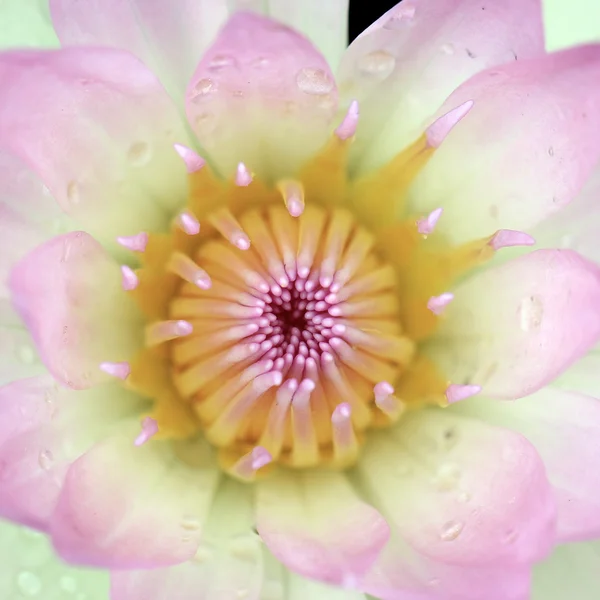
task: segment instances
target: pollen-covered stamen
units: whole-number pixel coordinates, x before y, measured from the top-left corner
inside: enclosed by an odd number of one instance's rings
[[[430,235],[434,230],[442,214],[443,210],[442,208],[436,208],[426,217],[417,221],[417,228],[418,232],[424,235]]]
[[[285,205],[290,215],[294,217],[299,217],[304,211],[305,206],[304,189],[301,182],[293,180],[283,180],[277,183],[277,187],[283,197]]]
[[[99,365],[99,367],[102,371],[113,377],[118,378],[125,381],[130,374],[130,364],[127,362],[104,362]]]
[[[148,234],[145,232],[141,232],[137,234],[132,236],[121,236],[117,237],[117,242],[122,246],[129,250],[136,252],[144,252],[146,248],[148,241]]]
[[[262,209],[250,209],[238,215],[235,221],[253,243],[243,252],[225,242],[212,240],[201,244],[194,258],[211,275],[212,287],[206,291],[183,281],[169,308],[170,317],[192,323],[195,330],[186,338],[170,344],[174,383],[181,396],[190,400],[211,442],[229,452],[237,448],[241,460],[250,447],[263,447],[276,460],[295,466],[310,466],[326,460],[345,465],[355,457],[360,431],[368,427],[374,411],[381,411],[381,418],[394,418],[399,411],[379,409],[374,401],[373,387],[379,380],[395,380],[413,356],[413,343],[399,334],[395,272],[382,264],[370,239],[345,210],[326,211],[311,204],[299,219],[292,219],[281,206],[271,205]],[[222,213],[208,217],[212,224],[229,215]]]
[[[223,208],[212,213],[209,217],[209,221],[215,228],[218,231],[235,246],[241,250],[245,250],[249,249],[251,242],[247,235],[229,209]]]
[[[359,106],[357,101],[353,100],[350,105],[346,114],[341,124],[336,128],[335,133],[340,140],[344,141],[354,136],[357,128],[359,116]]]
[[[177,225],[188,235],[197,235],[200,231],[200,224],[197,218],[188,210],[184,210],[177,216],[176,221]]]
[[[481,392],[481,387],[477,385],[470,385],[450,384],[447,389],[445,394],[448,402],[453,403],[464,400]]]
[[[454,298],[454,294],[448,292],[442,294],[438,296],[433,296],[428,300],[427,304],[427,308],[431,311],[436,315],[441,315],[446,307]]]
[[[122,282],[122,286],[124,290],[129,291],[133,290],[137,287],[139,282],[136,273],[127,265],[121,266]]]
[[[252,182],[253,178],[251,173],[243,162],[240,162],[237,166],[235,178],[235,183],[237,186],[244,187],[248,186]]]
[[[158,424],[156,420],[150,417],[146,417],[142,420],[141,425],[142,430],[136,438],[134,442],[134,446],[140,446],[144,444],[152,438],[159,430]]]
[[[193,284],[201,289],[206,290],[211,287],[211,280],[208,274],[201,268],[188,256],[180,252],[174,252],[171,256],[168,265],[168,270],[177,275],[186,281]]]
[[[186,336],[191,334],[193,330],[193,326],[188,322],[184,320],[170,320],[157,322],[150,324],[146,327],[146,345],[153,346],[178,338]]]

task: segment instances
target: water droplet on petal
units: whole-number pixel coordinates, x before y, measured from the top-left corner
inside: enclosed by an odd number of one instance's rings
[[[466,503],[470,501],[472,496],[469,492],[462,490],[464,491],[460,491],[457,495],[457,500],[462,503]]]
[[[210,133],[215,130],[216,124],[216,120],[214,114],[209,112],[203,112],[198,115],[195,119],[195,123],[200,133],[205,134]]]
[[[541,299],[537,296],[531,296],[523,299],[519,307],[519,320],[521,329],[525,332],[535,331],[539,329],[541,325],[543,317],[543,304]]]
[[[76,181],[70,181],[67,186],[66,195],[67,193],[67,200],[73,205],[77,205],[80,201],[80,193],[79,186]]]
[[[205,545],[201,545],[203,546],[199,546],[192,560],[198,563],[203,563],[209,561],[212,557],[213,553],[211,549]]]
[[[59,580],[59,585],[62,591],[73,594],[77,591],[77,581],[73,577],[67,576],[61,576]]]
[[[229,548],[231,554],[237,558],[251,562],[255,562],[258,558],[258,549],[256,539],[249,536],[243,536],[230,541]]]
[[[137,167],[142,166],[147,163],[150,159],[151,155],[150,145],[145,142],[136,142],[132,144],[127,153],[128,159],[132,165]]]
[[[33,597],[38,595],[42,589],[42,584],[38,576],[29,571],[23,571],[18,574],[17,581],[17,585],[22,594],[28,597]]]
[[[462,531],[464,526],[463,524],[457,521],[449,521],[443,525],[440,534],[440,538],[444,541],[452,541],[458,538]]]
[[[195,102],[199,102],[208,95],[213,93],[217,91],[217,84],[209,78],[203,78],[198,81],[194,87],[192,91],[193,96],[192,101]]]
[[[325,95],[332,91],[334,84],[332,80],[324,70],[311,68],[303,68],[296,74],[296,82],[299,89],[306,94],[317,95]]]
[[[46,449],[41,451],[38,457],[38,462],[41,468],[46,471],[50,469],[54,460],[53,454],[50,450]]]
[[[234,57],[229,55],[216,55],[210,62],[208,69],[213,72],[219,72],[223,70],[236,65],[236,61]]]
[[[461,472],[458,466],[450,463],[446,464],[442,464],[438,469],[435,476],[434,481],[436,488],[440,491],[446,491],[454,489],[456,487],[461,476]]]
[[[510,528],[505,533],[503,540],[504,543],[509,544],[515,543],[519,535],[517,530]]]
[[[455,47],[450,43],[446,43],[441,46],[441,48],[442,52],[448,55],[451,55],[455,53]]]
[[[395,56],[384,50],[377,50],[365,55],[358,60],[357,66],[360,72],[366,75],[375,77],[382,80],[388,77],[393,72],[396,62]]]
[[[200,529],[201,523],[199,519],[195,517],[191,516],[185,516],[181,522],[181,527],[186,530],[191,531],[195,531]]]

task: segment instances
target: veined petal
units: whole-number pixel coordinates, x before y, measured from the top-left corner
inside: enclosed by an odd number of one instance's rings
[[[0,389],[0,474],[3,482],[0,488],[0,516],[41,529],[47,529],[49,518],[55,507],[68,465],[92,445],[99,438],[106,435],[115,422],[130,415],[139,408],[131,394],[112,384],[101,386],[83,392],[74,392],[60,387],[49,375],[15,381]]]
[[[52,19],[57,33],[63,46],[80,45],[90,45],[107,46],[131,52],[156,73],[178,104],[182,102],[187,83],[204,51],[228,16],[226,0],[177,0],[177,4],[162,0],[136,0],[124,2],[107,2],[103,0],[50,0]]]
[[[186,94],[186,110],[191,126],[223,174],[233,174],[239,162],[243,161],[257,175],[275,178],[293,173],[302,161],[318,149],[328,135],[328,125],[337,108],[337,91],[332,73],[325,59],[306,38],[282,24],[252,13],[241,12],[234,15],[220,33],[214,44],[208,49],[194,73]]]
[[[164,227],[178,206],[184,202],[187,191],[185,167],[172,148],[173,142],[187,143],[187,135],[172,102],[155,77],[136,59],[128,53],[104,48],[71,48],[53,52],[11,52],[0,55],[0,135],[3,145],[20,158],[36,172],[63,209],[83,227],[102,241],[114,243],[115,237]]]
[[[290,569],[298,574],[328,583],[349,585],[352,581],[358,581],[369,569],[388,539],[388,526],[376,510],[360,500],[343,475],[327,472],[307,472],[290,475],[282,473],[257,484],[257,502],[256,515],[258,532],[271,552]]]
[[[106,378],[99,368],[101,362],[127,360],[139,345],[141,334],[134,307],[123,294],[120,270],[98,242],[84,232],[73,232],[54,238],[39,246],[19,262],[12,270],[9,283],[13,303],[31,333],[42,359],[52,374],[64,384],[76,390],[89,387]]]
[[[551,487],[546,477],[543,463],[532,445],[518,433],[454,414],[451,410],[431,409],[405,416],[396,429],[389,434],[371,435],[359,465],[360,478],[365,484],[374,504],[413,550],[435,562],[459,566],[496,568],[502,565],[509,567],[531,563],[546,556],[554,543],[555,503]]]
[[[548,387],[515,403],[500,403],[478,398],[466,401],[456,407],[461,413],[479,418],[487,422],[515,430],[523,434],[536,448],[542,458],[557,499],[558,509],[557,534],[559,543],[596,538],[600,535],[600,473],[589,465],[594,465],[600,452],[600,400],[582,394],[554,389]]]
[[[446,377],[454,383],[480,385],[487,396],[507,399],[518,398],[532,393],[553,380],[598,342],[600,335],[600,268],[571,250],[539,250],[478,274],[454,290],[455,297],[437,334],[431,352]]]
[[[188,467],[174,457],[171,447],[158,442],[136,447],[133,442],[139,430],[138,423],[124,422],[112,437],[99,443],[71,465],[66,474],[56,509],[51,518],[51,533],[55,547],[61,556],[71,562],[103,567],[136,569],[161,567],[183,562],[191,558],[197,551],[203,528],[219,479],[219,472],[214,461],[207,460],[207,467],[200,469]]]
[[[248,0],[229,0],[234,8],[245,10],[253,9],[282,22],[306,35],[325,57],[332,68],[336,67],[347,46],[348,0],[330,0],[326,3],[319,0],[304,0],[300,2],[293,0],[269,0],[257,2],[248,2]]]
[[[535,566],[533,579],[532,600],[563,600],[570,597],[580,600],[596,600],[600,594],[600,542],[568,544],[559,545],[548,559]]]
[[[191,600],[219,598],[240,598],[251,600],[259,600],[263,580],[263,548],[259,539],[252,531],[253,516],[252,505],[252,491],[249,487],[228,479],[221,486],[214,499],[206,525],[204,540],[192,560],[182,565],[161,569],[137,571],[115,571],[111,577],[111,600]]]
[[[385,14],[351,44],[342,61],[338,76],[344,106],[352,99],[357,99],[361,107],[361,117],[355,149],[359,170],[371,169],[389,160],[420,135],[431,117],[452,91],[471,76],[487,68],[510,61],[541,55],[544,51],[540,0],[439,0],[431,1],[405,0]]]
[[[473,108],[451,132],[431,160],[416,178],[408,194],[414,210],[425,213],[438,206],[443,197],[444,217],[437,229],[457,242],[487,235],[497,229],[526,230],[567,205],[579,194],[600,157],[600,139],[595,133],[600,127],[600,89],[590,83],[600,78],[600,45],[576,48],[530,60],[521,60],[480,73],[458,88],[443,105],[438,116],[470,100],[474,101]]]

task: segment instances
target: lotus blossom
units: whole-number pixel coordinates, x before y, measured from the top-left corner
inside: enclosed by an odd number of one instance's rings
[[[0,426],[0,515],[28,529],[3,529],[6,548],[27,536],[28,550],[19,551],[3,597],[107,597],[98,571],[53,571],[40,532],[50,539],[55,554],[68,563],[110,571],[111,600],[247,599],[522,600],[530,597],[532,568],[536,566],[536,591],[547,598],[578,573],[579,599],[598,595],[598,546],[580,543],[600,537],[600,421],[598,345],[600,330],[600,249],[596,236],[600,113],[600,46],[589,45],[546,54],[539,0],[405,0],[379,19],[344,50],[345,2],[273,1],[263,14],[246,1],[233,9],[220,0],[50,0],[48,9],[61,49],[10,50],[0,54],[0,267],[2,275]]]

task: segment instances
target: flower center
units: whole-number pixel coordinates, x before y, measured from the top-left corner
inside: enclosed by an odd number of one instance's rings
[[[219,213],[218,220],[228,219],[252,245],[244,250],[221,239],[209,239],[199,246],[186,272],[184,256],[171,261],[171,268],[185,279],[169,305],[170,318],[191,324],[191,333],[170,343],[174,385],[182,397],[191,403],[210,441],[218,447],[232,449],[234,455],[244,455],[258,446],[281,462],[295,466],[311,466],[325,461],[344,466],[356,458],[360,434],[372,422],[376,411],[380,422],[396,419],[403,406],[391,393],[381,394],[378,407],[373,388],[380,382],[395,381],[413,354],[413,343],[401,334],[395,271],[376,254],[373,236],[357,224],[349,212],[339,209],[330,210],[308,205],[300,218],[291,217],[282,205],[271,205],[242,212],[238,223],[229,211]],[[202,264],[205,275],[198,276],[197,264]]]

